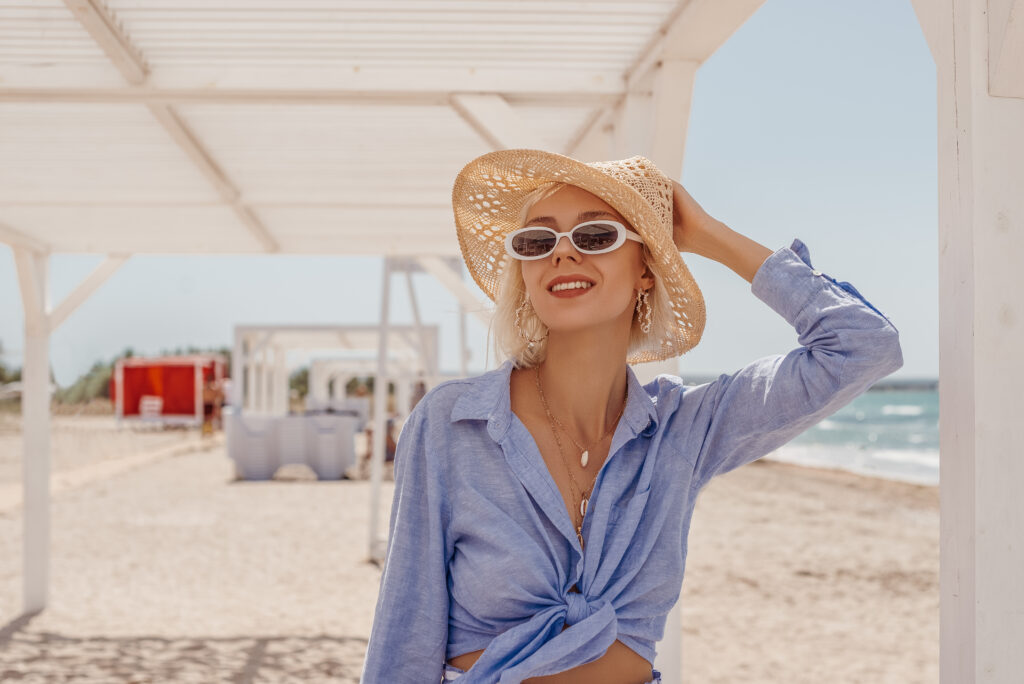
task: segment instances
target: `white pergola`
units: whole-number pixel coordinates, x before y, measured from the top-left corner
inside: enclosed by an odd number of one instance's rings
[[[322,352],[331,350],[348,354],[344,357],[333,359],[317,359],[310,364],[310,394],[321,397],[331,376],[322,372],[331,366],[354,372],[361,369],[375,377],[379,364],[377,353],[386,335],[388,380],[400,375],[410,381],[418,371],[435,384],[438,378],[439,331],[437,325],[355,325],[351,324],[269,325],[235,325],[231,375],[233,379],[231,403],[240,411],[285,415],[288,411],[288,369],[287,356],[289,351]],[[352,352],[372,352],[373,358],[354,357]]]
[[[589,160],[644,154],[677,178],[681,171],[693,83],[699,67],[765,0],[643,0],[635,1],[306,0],[296,5],[267,0],[0,0],[0,240],[13,248],[24,309],[24,608],[29,613],[45,607],[49,577],[49,414],[46,389],[50,333],[133,253],[367,254],[385,257],[381,324],[388,324],[391,272],[396,268],[423,268],[451,290],[464,310],[487,319],[482,300],[451,264],[457,253],[449,206],[451,181],[466,160],[496,147],[544,147]],[[936,63],[938,90],[941,460],[941,677],[943,684],[1011,681],[1024,670],[1024,583],[1024,501],[1016,492],[1024,478],[1023,434],[1016,389],[1024,384],[1024,311],[1017,293],[1023,285],[1024,230],[1024,0],[911,0]],[[57,251],[106,254],[104,262],[60,303],[51,307],[48,290],[49,255]],[[667,683],[681,680],[678,607],[670,616],[662,669]],[[384,433],[376,430],[372,476],[379,483]],[[676,371],[673,363],[639,372]]]

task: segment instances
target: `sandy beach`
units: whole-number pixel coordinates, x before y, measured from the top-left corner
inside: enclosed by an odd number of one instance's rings
[[[34,682],[357,682],[372,620],[381,569],[367,561],[369,487],[366,481],[311,482],[305,481],[238,482],[221,445],[202,451],[171,450],[105,477],[83,478],[53,496],[50,606],[37,616],[21,616],[21,508],[0,511],[0,681]],[[938,489],[762,460],[716,479],[700,494],[693,520],[683,592],[684,664],[686,683],[745,682],[914,684],[938,680]],[[385,481],[380,519],[386,527],[394,483]]]

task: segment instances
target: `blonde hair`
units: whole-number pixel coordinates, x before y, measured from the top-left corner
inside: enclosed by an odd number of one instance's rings
[[[520,260],[506,256],[499,275],[499,285],[489,332],[494,334],[494,350],[497,356],[511,358],[516,368],[530,368],[542,363],[546,355],[547,329],[530,304],[525,307],[521,319],[523,334],[538,341],[530,349],[529,342],[520,333],[516,323],[516,312],[527,298]],[[634,310],[630,331],[627,358],[667,337],[669,331],[676,323],[659,265],[655,262],[647,245],[642,244],[642,261],[654,277],[654,284],[648,291],[648,304],[652,307],[650,333],[641,331],[639,318]],[[518,224],[523,226],[534,204],[556,192],[567,184],[562,182],[552,181],[535,189],[525,197]]]

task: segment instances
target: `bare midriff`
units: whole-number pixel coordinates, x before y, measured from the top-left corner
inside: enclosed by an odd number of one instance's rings
[[[523,684],[645,684],[652,679],[652,664],[627,646],[622,641],[616,640],[601,657],[596,660],[557,674],[530,678],[523,680]],[[448,659],[449,664],[466,671],[476,662],[484,651],[477,650]],[[563,631],[569,628],[568,624],[563,627]]]

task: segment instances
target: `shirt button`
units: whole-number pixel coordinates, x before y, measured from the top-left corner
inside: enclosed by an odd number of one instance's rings
[[[818,270],[812,270],[812,275],[818,276],[822,275],[822,272]]]

